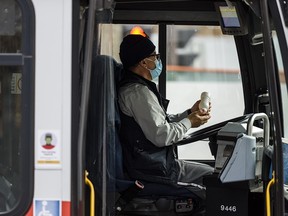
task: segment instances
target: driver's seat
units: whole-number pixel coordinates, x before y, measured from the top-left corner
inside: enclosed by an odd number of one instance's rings
[[[96,192],[97,215],[157,215],[161,216],[178,215],[202,215],[203,205],[203,200],[186,188],[148,182],[132,181],[126,177],[123,166],[122,150],[117,131],[120,125],[120,121],[117,102],[116,84],[121,79],[122,65],[118,63],[112,58],[108,56],[99,55],[93,59],[88,117],[86,155],[86,168],[89,172],[89,176],[95,186]]]

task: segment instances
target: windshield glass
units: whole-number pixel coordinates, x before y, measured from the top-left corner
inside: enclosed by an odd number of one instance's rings
[[[222,35],[220,27],[206,26],[179,26],[169,25],[167,44],[167,97],[170,101],[168,113],[178,113],[192,106],[196,100],[200,100],[200,96],[202,92],[209,92],[212,107],[211,112],[211,118],[207,124],[195,129],[191,128],[189,133],[217,123],[243,115],[244,111],[244,104],[242,84],[236,48],[233,36]],[[178,147],[178,157],[184,159],[213,159],[207,141],[199,141],[189,145]]]

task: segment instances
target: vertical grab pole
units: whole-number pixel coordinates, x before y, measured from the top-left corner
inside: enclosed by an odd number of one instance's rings
[[[282,137],[282,128],[280,115],[280,111],[278,105],[279,103],[277,87],[276,74],[273,51],[272,42],[272,38],[270,26],[270,17],[268,5],[268,0],[260,0],[260,6],[262,21],[262,26],[264,46],[265,74],[266,72],[269,91],[269,98],[271,109],[271,121],[272,125],[271,127],[272,131],[271,135],[274,142],[273,165],[275,176],[275,183],[274,192],[277,196],[275,194],[275,203],[273,211],[277,216],[284,215],[284,209],[283,174],[283,164]]]
[[[84,194],[85,187],[84,178],[85,180],[85,175],[84,171],[85,167],[85,144],[87,116],[90,87],[91,68],[92,60],[92,53],[94,33],[95,17],[96,4],[96,0],[90,0],[88,12],[87,30],[86,35],[85,43],[84,62],[84,67],[82,88],[81,99],[80,111],[79,128],[78,144],[77,146],[78,150],[77,173],[78,182],[77,189],[77,195],[78,215],[85,215],[85,209],[82,207],[85,206],[84,200],[85,192]]]
[[[269,145],[270,135],[270,125],[268,116],[264,113],[259,113],[252,115],[249,119],[247,126],[247,134],[251,136],[252,134],[253,127],[255,120],[262,119],[264,120],[264,137],[263,148],[265,152],[265,148]],[[268,184],[266,188],[264,183],[265,204],[266,210],[266,216],[270,216],[271,215],[270,204],[271,206],[270,191],[271,186],[275,183],[275,179],[274,172],[273,170],[273,178]],[[262,165],[262,170],[263,168],[263,163]]]
[[[89,180],[88,175],[88,171],[85,171],[85,182],[88,187],[89,185],[90,191],[90,216],[95,216],[95,192],[93,183]]]

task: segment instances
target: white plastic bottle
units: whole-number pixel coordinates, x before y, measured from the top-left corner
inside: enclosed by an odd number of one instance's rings
[[[207,112],[209,108],[210,96],[209,92],[202,92],[201,95],[201,100],[199,104],[199,108],[201,112],[205,113]]]

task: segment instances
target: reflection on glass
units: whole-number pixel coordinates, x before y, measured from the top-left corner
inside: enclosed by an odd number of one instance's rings
[[[20,145],[21,121],[21,87],[22,74],[19,67],[10,67],[0,66],[0,212],[8,211],[15,206],[19,198],[21,191],[19,187],[21,181],[19,160],[20,158],[19,149]]]
[[[272,34],[274,45],[276,56],[277,63],[279,72],[280,84],[281,89],[282,105],[283,112],[284,130],[284,134],[283,136],[287,138],[288,136],[288,116],[287,112],[285,112],[288,108],[288,97],[286,83],[287,83],[285,78],[284,71],[283,62],[280,49],[280,45],[279,44],[277,35],[275,31],[273,31]]]
[[[282,140],[283,144],[283,169],[284,183],[287,188],[288,182],[288,116],[287,112],[288,106],[288,97],[286,84],[287,80],[285,79],[283,61],[281,54],[280,46],[277,35],[276,31],[273,31],[272,34],[274,45],[276,57],[276,62],[278,67],[279,73],[280,84],[281,92],[282,105],[283,115],[283,123],[284,129],[283,127],[284,132]],[[287,212],[287,207],[286,205],[285,209]]]
[[[1,0],[0,7],[0,27],[1,25],[0,32],[0,53],[17,53],[21,52],[21,46],[22,24],[22,16],[21,11],[19,7],[15,2],[15,0]]]

